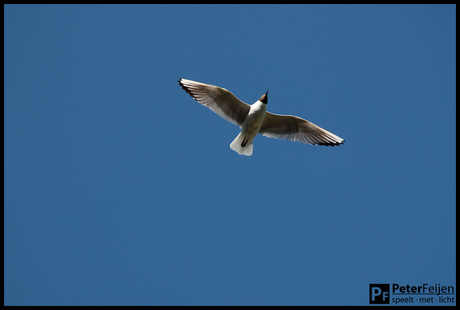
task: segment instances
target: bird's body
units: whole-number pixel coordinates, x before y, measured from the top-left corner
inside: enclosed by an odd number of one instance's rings
[[[253,141],[256,135],[258,134],[264,120],[267,108],[267,104],[262,102],[263,98],[266,98],[266,95],[265,95],[251,106],[246,119],[243,124],[241,132],[233,141],[230,145],[230,148],[237,152],[238,154],[243,155],[251,156],[253,152]]]
[[[223,88],[207,84],[184,79],[179,79],[180,86],[196,100],[203,105],[206,106],[225,119],[237,125],[241,128],[241,132],[233,141],[229,147],[241,155],[251,156],[253,152],[253,140],[258,133],[268,137],[297,141],[311,144],[333,146],[343,144],[343,139],[316,125],[301,118],[295,116],[279,115],[267,112],[268,92],[264,95],[252,105],[248,105],[237,98],[229,91]]]

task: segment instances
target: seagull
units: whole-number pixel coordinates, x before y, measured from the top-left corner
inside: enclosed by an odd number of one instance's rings
[[[345,140],[330,132],[306,120],[296,116],[273,114],[267,111],[268,95],[268,91],[257,100],[254,104],[250,105],[243,102],[225,88],[185,79],[180,78],[178,82],[181,87],[194,99],[228,121],[240,127],[241,131],[230,145],[230,148],[241,155],[251,156],[253,152],[253,140],[257,134],[261,134],[267,137],[307,143],[313,145],[337,146],[344,143]]]

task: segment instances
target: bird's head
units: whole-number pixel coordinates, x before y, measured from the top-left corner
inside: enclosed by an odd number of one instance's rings
[[[263,95],[260,97],[259,101],[261,101],[263,103],[267,104],[268,102],[268,89],[267,92]]]

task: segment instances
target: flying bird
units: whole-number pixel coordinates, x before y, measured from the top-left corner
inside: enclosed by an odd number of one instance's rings
[[[199,103],[209,108],[223,118],[232,123],[239,126],[242,130],[230,145],[230,148],[241,155],[251,156],[253,152],[253,140],[257,134],[261,134],[267,137],[307,143],[314,145],[319,145],[334,146],[342,144],[345,140],[330,132],[304,119],[294,116],[273,114],[267,111],[268,95],[268,91],[257,100],[254,104],[250,105],[243,102],[226,89],[212,85],[202,83],[186,79],[179,79],[179,85]]]

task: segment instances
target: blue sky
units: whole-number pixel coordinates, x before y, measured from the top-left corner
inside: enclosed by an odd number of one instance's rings
[[[5,5],[4,10],[4,130],[5,203],[4,216],[4,301],[5,305],[368,305],[370,283],[428,284],[455,285],[455,239],[456,7],[452,5],[153,5],[149,6],[61,5]],[[253,157],[240,156],[228,147],[240,129],[196,102],[178,86],[178,77],[225,87],[250,105],[269,89],[268,110],[274,113],[298,115],[346,139],[341,147],[314,146],[256,136]]]

